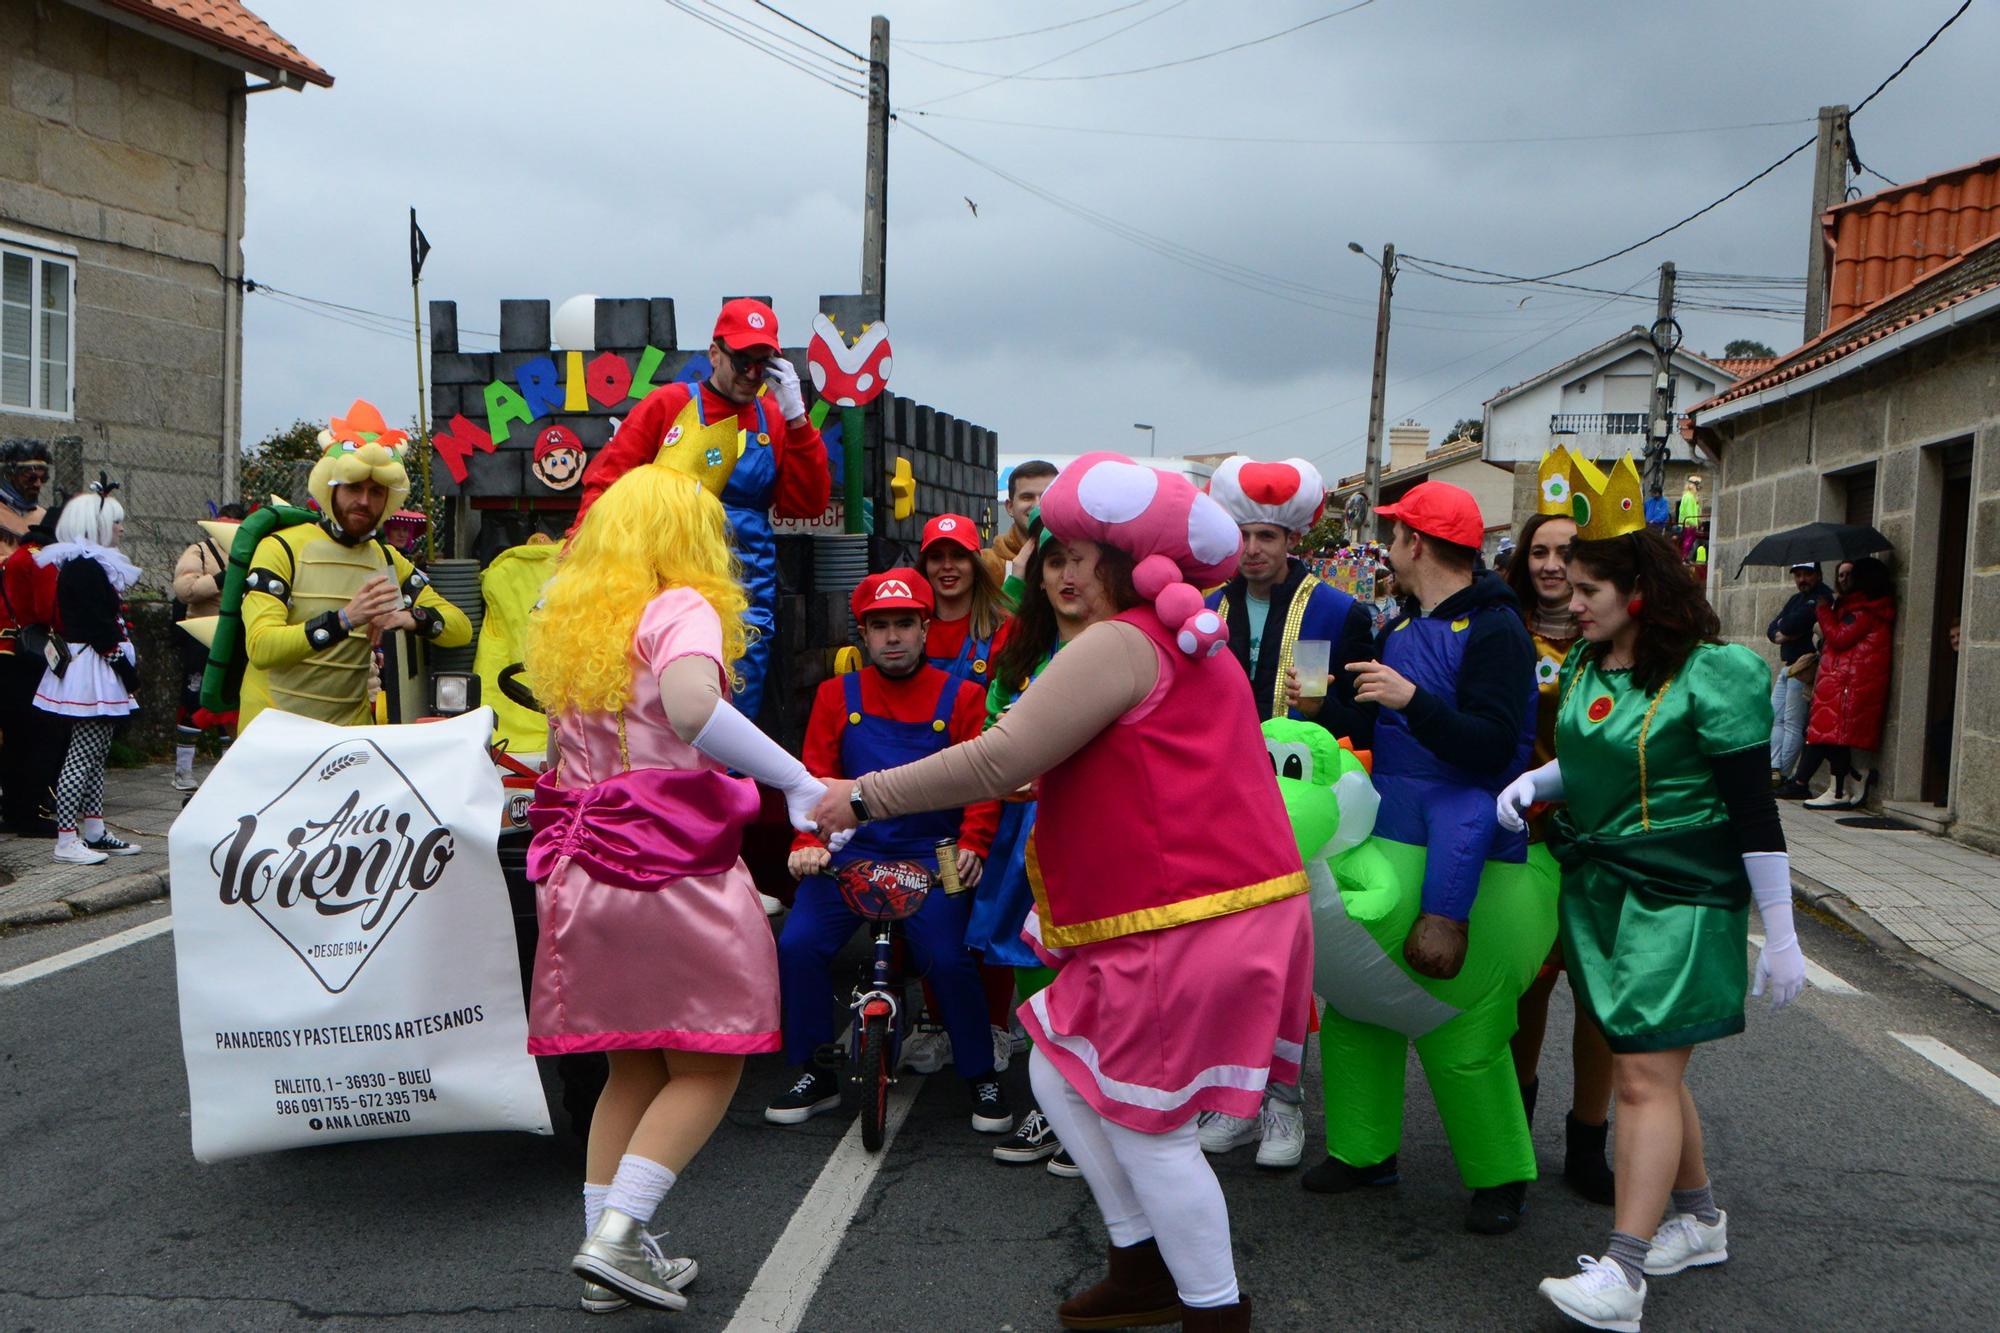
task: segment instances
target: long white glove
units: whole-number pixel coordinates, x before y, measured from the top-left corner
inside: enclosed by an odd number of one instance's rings
[[[1763,925],[1765,942],[1755,965],[1751,996],[1762,996],[1768,987],[1773,1011],[1781,1010],[1800,994],[1806,983],[1805,961],[1795,934],[1788,854],[1783,852],[1744,853],[1743,860]]]
[[[1558,760],[1552,760],[1548,763],[1525,773],[1508,785],[1497,798],[1496,811],[1498,821],[1505,829],[1518,832],[1525,828],[1525,812],[1531,805],[1544,801],[1562,800],[1566,791]]]
[[[784,793],[791,823],[798,831],[817,832],[809,815],[827,789],[809,774],[801,762],[768,737],[726,700],[718,700],[710,717],[692,743],[696,750],[733,770]]]
[[[788,423],[806,415],[798,372],[786,357],[777,354],[767,362],[766,377],[784,418]]]

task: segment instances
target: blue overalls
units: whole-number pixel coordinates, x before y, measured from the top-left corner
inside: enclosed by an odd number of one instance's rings
[[[775,623],[775,608],[778,592],[775,537],[770,524],[770,510],[776,489],[777,469],[771,442],[771,423],[766,394],[755,397],[756,430],[746,432],[745,447],[726,483],[721,497],[733,534],[749,604],[743,617],[746,628],[753,630],[743,656],[733,666],[743,682],[733,692],[732,703],[746,716],[754,720],[759,715]],[[708,425],[700,383],[691,385],[698,415]]]
[[[834,1036],[830,978],[831,962],[862,920],[847,907],[830,875],[814,875],[801,881],[779,941],[785,1059],[793,1066],[803,1065]],[[934,888],[917,914],[902,922],[902,931],[918,968],[925,970],[950,1037],[958,1073],[969,1079],[991,1076],[993,1051],[981,978],[964,942],[972,894],[949,896]],[[949,726],[961,685],[955,680],[943,680],[931,721],[918,723],[892,721],[865,713],[861,705],[861,672],[843,677],[847,723],[840,742],[842,773],[850,778],[919,760],[950,746]],[[836,869],[858,860],[911,860],[936,870],[935,842],[958,836],[964,811],[956,809],[877,819],[861,826],[831,864]]]
[[[1521,863],[1526,857],[1526,833],[1502,830],[1496,816],[1496,800],[1500,791],[1526,768],[1535,740],[1534,682],[1531,677],[1524,733],[1514,761],[1501,773],[1476,773],[1435,754],[1412,734],[1400,711],[1383,708],[1375,728],[1373,781],[1381,799],[1374,835],[1427,849],[1421,911],[1463,922],[1469,918],[1485,861]],[[1472,608],[1467,615],[1448,620],[1419,614],[1404,618],[1383,639],[1381,661],[1415,684],[1454,707],[1472,616],[1493,614],[1518,615],[1509,605]]]
[[[977,639],[968,625],[966,636],[956,657],[927,657],[928,664],[952,676],[955,681],[972,683],[984,692],[988,684],[994,634]]]

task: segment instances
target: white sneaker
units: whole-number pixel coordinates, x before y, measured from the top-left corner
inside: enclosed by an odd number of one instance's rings
[[[1629,1285],[1620,1266],[1610,1259],[1579,1255],[1580,1273],[1566,1279],[1544,1278],[1539,1285],[1540,1293],[1570,1318],[1589,1327],[1619,1333],[1640,1333],[1640,1323],[1646,1292],[1644,1279],[1636,1290]]]
[[[1198,1119],[1200,1146],[1204,1152],[1213,1155],[1226,1153],[1245,1145],[1260,1141],[1262,1136],[1261,1115],[1246,1118],[1231,1116],[1214,1111],[1201,1113]]]
[[[952,1060],[949,1035],[941,1027],[919,1026],[906,1040],[903,1047],[901,1065],[914,1072],[927,1075],[937,1073]]]
[[[1255,1160],[1259,1167],[1278,1169],[1296,1168],[1302,1160],[1305,1137],[1302,1107],[1270,1097],[1265,1103],[1261,1118],[1261,1142]]]
[[[174,790],[186,792],[197,790],[199,784],[191,769],[187,770],[181,770],[177,769],[173,776],[171,785]]]
[[[1689,1268],[1720,1264],[1728,1260],[1726,1228],[1727,1213],[1719,1210],[1718,1221],[1712,1225],[1703,1224],[1691,1214],[1677,1214],[1668,1218],[1657,1230],[1643,1268],[1648,1276],[1666,1276],[1680,1273]]]
[[[109,858],[105,853],[92,850],[73,835],[67,838],[59,837],[52,852],[53,861],[79,865],[95,865],[104,863]]]
[[[994,1069],[996,1073],[1005,1071],[1009,1068],[1013,1053],[1013,1046],[1011,1036],[1007,1029],[996,1025],[990,1025],[992,1037]]]
[[[1802,803],[1807,809],[1849,809],[1858,806],[1861,800],[1860,792],[1854,789],[1850,779],[1848,793],[1842,794],[1842,784],[1837,782],[1818,796],[1810,798]]]

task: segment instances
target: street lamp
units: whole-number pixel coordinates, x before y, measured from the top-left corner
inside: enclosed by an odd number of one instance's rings
[[[1156,431],[1154,426],[1146,423],[1133,423],[1133,429],[1147,432],[1149,437],[1148,444],[1148,457],[1154,456],[1156,440]]]
[[[1395,247],[1385,243],[1379,262],[1358,243],[1350,241],[1346,248],[1379,266],[1381,274],[1371,388],[1365,471],[1365,490],[1369,513],[1370,535],[1379,539],[1380,534],[1374,518],[1374,511],[1379,504],[1386,383],[1386,370],[1392,289],[1397,270]]]

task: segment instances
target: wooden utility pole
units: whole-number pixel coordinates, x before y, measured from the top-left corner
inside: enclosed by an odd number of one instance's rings
[[[890,24],[886,17],[874,16],[871,20],[868,85],[868,114],[861,294],[876,297],[880,308],[885,307],[887,157],[888,153]]]
[[[1365,494],[1368,507],[1367,530],[1372,539],[1380,540],[1382,535],[1374,512],[1379,504],[1382,463],[1387,357],[1393,284],[1396,272],[1396,257],[1394,244],[1385,244],[1381,255],[1377,327],[1374,349],[1365,470]]]
[[[1825,241],[1822,222],[1825,211],[1845,201],[1850,153],[1847,105],[1823,106],[1818,112],[1818,131],[1813,180],[1813,198],[1809,229],[1803,341],[1811,341],[1826,328],[1829,303]]]
[[[1666,464],[1674,427],[1674,383],[1672,357],[1681,342],[1681,331],[1673,315],[1676,274],[1675,264],[1668,262],[1661,265],[1655,320],[1651,332],[1656,366],[1645,456],[1647,498],[1663,498]]]

